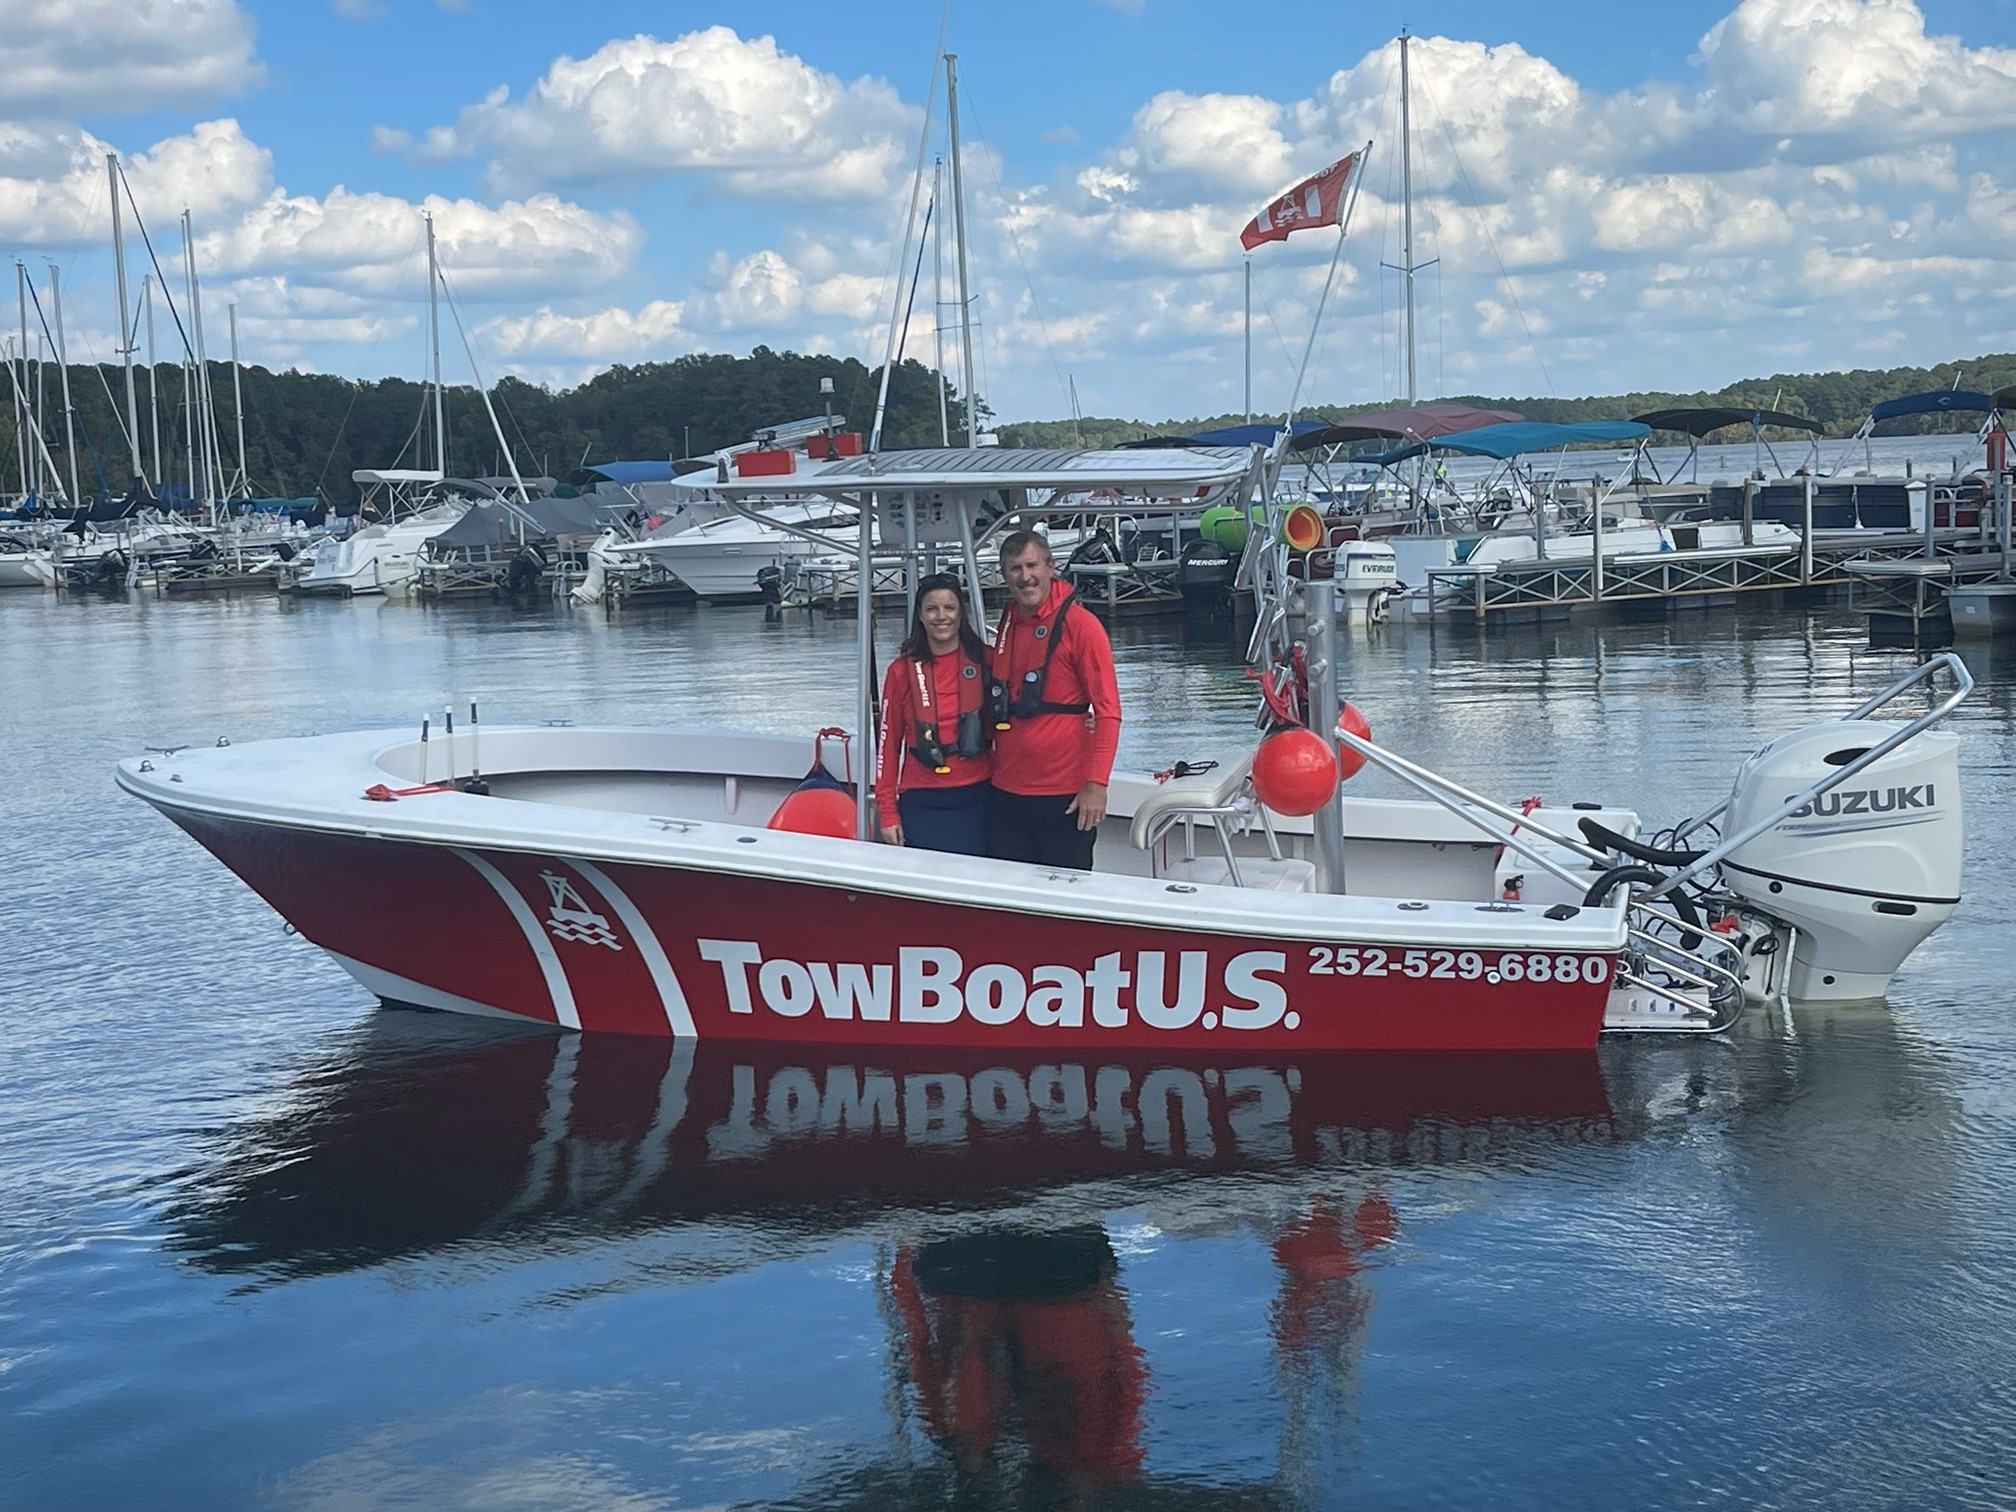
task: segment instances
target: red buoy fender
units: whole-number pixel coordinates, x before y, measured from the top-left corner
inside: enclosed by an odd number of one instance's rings
[[[1340,732],[1347,732],[1361,739],[1371,740],[1370,726],[1364,715],[1353,703],[1346,701],[1340,711],[1337,727]],[[1367,759],[1363,754],[1340,742],[1336,755],[1339,781],[1349,779],[1364,767]]]
[[[798,789],[787,795],[767,822],[766,828],[771,830],[851,839],[856,837],[856,804],[851,793],[837,787],[809,787]]]
[[[1295,816],[1313,814],[1329,798],[1339,780],[1336,758],[1327,742],[1307,728],[1280,729],[1265,738],[1257,748],[1250,768],[1254,791],[1267,807],[1281,814]]]

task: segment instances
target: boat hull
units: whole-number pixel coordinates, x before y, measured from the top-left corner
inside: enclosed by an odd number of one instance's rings
[[[591,1031],[800,1044],[1051,1049],[1083,1054],[1111,1046],[1180,1051],[1587,1049],[1597,1043],[1616,960],[1612,951],[1484,948],[1456,937],[1439,943],[1252,937],[893,896],[810,881],[578,855],[391,839],[228,817],[162,805],[165,812],[378,997]]]

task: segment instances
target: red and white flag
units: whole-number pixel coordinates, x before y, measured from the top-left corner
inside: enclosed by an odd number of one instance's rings
[[[1284,240],[1294,231],[1340,223],[1345,190],[1361,154],[1354,152],[1296,186],[1264,208],[1241,232],[1242,247],[1249,251],[1263,242]]]

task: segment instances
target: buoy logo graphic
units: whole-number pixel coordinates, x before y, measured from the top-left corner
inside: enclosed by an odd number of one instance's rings
[[[606,917],[590,909],[568,878],[554,871],[542,871],[540,875],[548,889],[551,901],[546,927],[556,938],[570,942],[590,944],[620,951],[622,947]]]

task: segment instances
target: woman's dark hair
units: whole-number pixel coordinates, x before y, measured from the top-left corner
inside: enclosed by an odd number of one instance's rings
[[[931,654],[929,638],[920,614],[926,595],[936,591],[950,591],[957,597],[960,612],[959,629],[960,647],[968,659],[985,668],[986,646],[972,627],[964,585],[958,577],[948,573],[934,573],[922,577],[918,583],[909,634],[899,649],[899,655],[921,659]]]

